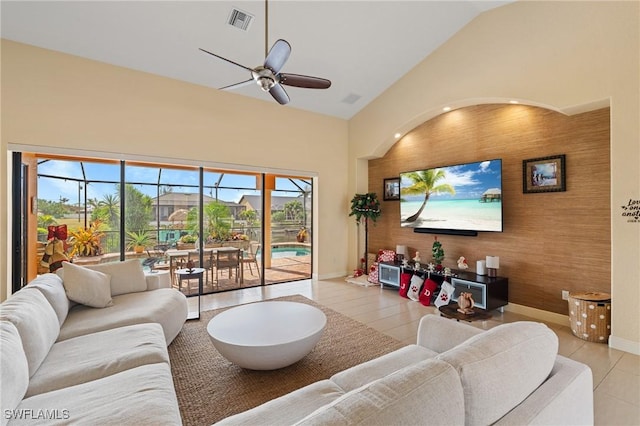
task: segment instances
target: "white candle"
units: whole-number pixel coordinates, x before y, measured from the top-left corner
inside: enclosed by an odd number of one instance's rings
[[[499,269],[499,257],[497,256],[486,256],[486,267],[489,268],[495,269]]]
[[[478,260],[477,263],[476,270],[476,274],[479,275],[486,275],[486,261],[484,260]]]

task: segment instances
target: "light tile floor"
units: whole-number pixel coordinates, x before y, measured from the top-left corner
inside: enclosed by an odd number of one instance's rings
[[[415,342],[419,319],[423,316],[436,311],[434,307],[426,307],[417,302],[402,298],[392,289],[381,289],[377,286],[365,287],[347,283],[342,279],[315,281],[305,280],[261,287],[256,287],[204,296],[201,301],[202,311],[294,294],[300,294],[408,344]],[[589,365],[593,372],[595,425],[640,425],[640,356],[612,349],[605,344],[588,342],[575,337],[568,327],[550,323],[549,327],[555,331],[559,338],[559,354]],[[494,311],[492,319],[470,323],[476,327],[488,329],[501,323],[532,319],[515,313]],[[189,298],[189,303],[197,307],[197,298]]]

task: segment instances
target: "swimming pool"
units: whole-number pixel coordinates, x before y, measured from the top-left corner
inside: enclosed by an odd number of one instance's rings
[[[279,246],[272,248],[272,258],[281,258],[288,257],[305,256],[311,254],[311,250],[307,247],[293,246]],[[255,256],[258,257],[262,254],[259,248]]]

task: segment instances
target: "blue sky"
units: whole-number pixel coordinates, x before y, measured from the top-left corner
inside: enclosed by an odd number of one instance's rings
[[[452,199],[477,199],[489,188],[501,188],[501,160],[490,160],[486,161],[446,167],[435,167],[445,171],[445,178],[436,182],[439,184],[447,183],[454,187],[456,194],[453,196],[447,193],[439,194],[432,194],[431,199],[449,200]],[[410,186],[412,181],[401,174],[401,188]],[[405,199],[418,199],[422,200],[425,196],[421,196],[413,197],[401,196]]]
[[[67,198],[69,204],[77,204],[79,184],[75,179],[83,180],[83,173],[79,162],[71,161],[50,160],[42,162],[38,165],[38,174],[60,177],[61,179],[46,178],[42,177],[38,179],[38,198],[54,201]],[[186,186],[173,186],[173,192],[198,192],[199,171],[168,169],[163,168],[160,177],[160,184],[182,184]],[[154,185],[137,185],[138,190],[154,198],[157,194],[155,185],[158,181],[158,168],[131,166],[126,166],[125,171],[126,182],[137,182],[148,183]],[[120,173],[120,164],[108,164],[84,162],[84,169],[85,175],[88,181],[119,181]],[[256,188],[256,180],[254,176],[225,173],[220,184],[221,187]],[[112,183],[103,183],[93,182],[88,185],[87,199],[96,198],[100,200],[107,194],[116,194],[116,185]],[[244,193],[251,194],[259,194],[255,191],[228,189],[220,188],[218,192],[218,198],[225,201],[237,202]],[[205,195],[216,197],[215,190],[206,187],[214,185],[220,178],[220,173],[205,172]],[[276,188],[291,191],[298,189],[287,179],[277,179]],[[278,192],[273,196],[298,196],[296,192]],[[84,202],[84,183],[80,183],[80,203]],[[298,179],[298,184],[305,187]],[[195,185],[195,187],[189,187],[185,185]]]

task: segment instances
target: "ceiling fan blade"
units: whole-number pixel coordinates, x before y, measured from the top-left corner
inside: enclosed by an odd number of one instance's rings
[[[255,71],[254,70],[250,68],[243,65],[237,63],[228,59],[213,53],[201,48],[198,49],[213,56],[225,61],[242,68],[251,72]]]
[[[291,52],[291,47],[289,43],[282,39],[278,39],[274,44],[270,50],[266,58],[264,63],[264,67],[272,70],[274,74],[277,74],[284,65],[288,59]]]
[[[219,88],[219,90],[228,90],[235,89],[246,86],[247,85],[255,83],[255,80],[252,78],[245,81],[240,82],[229,85]]]
[[[296,87],[318,89],[328,89],[331,85],[331,81],[323,78],[316,77],[304,75],[281,73],[279,76],[281,84]]]
[[[275,84],[269,91],[269,92],[272,96],[279,104],[284,105],[288,103],[290,99],[284,88],[279,84]]]

